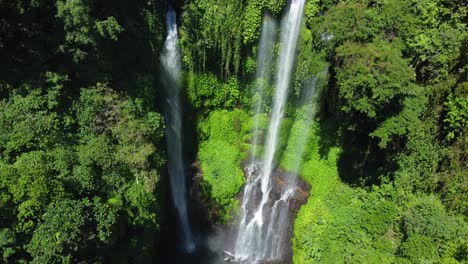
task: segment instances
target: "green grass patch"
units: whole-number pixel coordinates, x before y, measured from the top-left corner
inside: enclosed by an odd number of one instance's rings
[[[251,120],[247,114],[237,109],[232,111],[222,110],[212,111],[208,117],[200,122],[199,127],[201,143],[200,142],[199,157],[203,174],[203,189],[204,195],[218,204],[220,211],[219,213],[222,221],[227,221],[230,217],[232,209],[237,207],[237,203],[236,197],[245,181],[241,165],[242,160],[246,158],[246,154],[249,146],[246,142],[249,137],[251,124]]]

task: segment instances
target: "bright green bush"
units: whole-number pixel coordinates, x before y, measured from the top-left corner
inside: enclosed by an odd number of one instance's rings
[[[307,26],[310,27],[314,25],[312,25],[314,18],[316,18],[319,14],[320,10],[319,3],[321,1],[317,0],[310,0],[306,2],[305,9],[305,21]]]
[[[415,235],[409,237],[401,246],[401,253],[403,258],[401,261],[404,263],[436,263],[440,262],[440,258],[437,251],[438,248],[436,243],[429,237],[421,235]]]
[[[244,73],[248,75],[254,74],[256,70],[257,65],[256,61],[253,57],[249,56],[250,57],[247,57],[245,62],[244,69]]]
[[[260,34],[262,21],[262,9],[258,5],[258,1],[249,1],[249,2],[246,8],[246,12],[244,20],[244,27],[243,34],[244,40],[243,38],[244,43],[252,44],[258,39]]]
[[[236,146],[220,140],[210,140],[207,142],[202,144],[200,147],[199,157],[202,162],[202,169],[204,173],[204,181],[205,181],[212,186],[211,195],[214,199],[222,205],[227,205],[232,202],[231,199],[235,197],[242,186],[243,182],[243,173],[240,166],[241,158],[241,154]]]
[[[246,152],[247,146],[244,140],[250,129],[250,120],[246,113],[240,110],[229,111],[223,110],[219,110],[213,112],[204,120],[199,124],[199,128],[201,140],[199,152],[199,157],[203,174],[203,180],[205,195],[216,201],[221,206],[221,217],[228,219],[230,214],[229,210],[238,203],[235,200],[244,182],[244,176],[241,167],[242,160],[246,158]]]

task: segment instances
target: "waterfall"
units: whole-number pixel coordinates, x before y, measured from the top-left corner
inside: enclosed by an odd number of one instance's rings
[[[254,106],[254,122],[251,155],[251,163],[255,162],[257,151],[257,147],[259,143],[259,130],[260,116],[264,109],[263,109],[265,93],[265,86],[269,84],[271,80],[271,62],[273,55],[273,46],[275,39],[276,24],[273,18],[266,13],[263,18],[262,31],[258,47],[256,77],[255,93],[254,97],[256,100]]]
[[[271,78],[270,66],[273,55],[273,45],[275,40],[276,22],[267,14],[265,14],[263,20],[261,36],[258,49],[257,62],[255,96],[257,100],[254,106],[254,122],[251,155],[251,160],[250,164],[256,164],[256,155],[259,138],[259,130],[260,116],[263,110],[265,87],[269,82]],[[258,178],[251,177],[247,177],[248,182],[245,186],[243,196],[244,198],[241,205],[242,216],[238,238],[242,238],[246,241],[251,241],[250,237],[244,235],[247,221],[248,214],[246,213],[251,203],[255,198],[255,193],[253,189],[258,181]],[[239,245],[244,242],[238,242]],[[256,168],[251,168],[252,170]]]
[[[169,179],[173,202],[177,212],[181,228],[183,248],[188,252],[195,251],[195,245],[189,222],[187,208],[187,188],[182,149],[182,115],[179,95],[180,93],[180,82],[181,62],[178,45],[178,39],[176,19],[176,14],[174,10],[170,9],[166,15],[167,36],[160,59],[163,68],[164,74],[163,78],[166,97],[165,102],[166,132],[165,130],[168,155],[168,166],[170,181]]]
[[[276,87],[272,112],[265,145],[265,157],[262,163],[255,162],[249,166],[247,173],[248,180],[244,191],[249,194],[243,197],[242,218],[234,251],[234,255],[242,261],[247,261],[251,263],[257,262],[263,259],[277,259],[281,258],[277,250],[270,250],[271,246],[279,247],[274,245],[275,241],[267,241],[268,227],[264,223],[278,222],[271,219],[285,216],[276,214],[274,208],[275,204],[271,205],[270,194],[272,187],[271,175],[273,171],[273,161],[277,147],[280,127],[288,94],[288,90],[291,79],[296,50],[302,21],[305,0],[292,0],[290,4],[289,10],[281,25],[281,37]],[[279,200],[285,202],[291,194],[284,194]],[[269,202],[271,206],[266,206]]]

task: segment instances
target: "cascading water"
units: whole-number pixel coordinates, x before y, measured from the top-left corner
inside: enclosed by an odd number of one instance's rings
[[[277,259],[282,260],[287,259],[290,249],[290,238],[289,234],[291,226],[291,201],[297,193],[301,191],[301,186],[298,186],[297,175],[301,165],[312,122],[315,116],[315,112],[318,76],[314,76],[304,87],[304,91],[300,103],[301,106],[296,113],[296,120],[293,129],[297,134],[294,138],[294,142],[288,142],[287,151],[293,156],[289,162],[291,165],[288,169],[294,173],[283,176],[284,184],[282,192],[279,197],[274,197],[273,202],[270,196],[269,205],[272,205],[271,211],[267,214],[268,226],[265,232],[263,251],[257,253],[256,259]],[[259,178],[259,172],[261,163],[258,162],[249,164],[246,171],[248,179],[244,194],[244,199],[242,204],[243,216],[242,222],[249,214],[249,204],[245,201],[259,201],[259,195],[257,190],[260,189]],[[244,256],[243,261],[252,261],[247,259]]]
[[[267,13],[263,19],[262,32],[259,44],[257,60],[256,81],[257,81],[256,88],[256,98],[257,100],[254,106],[254,123],[251,156],[251,160],[250,164],[256,164],[256,153],[259,137],[259,131],[260,115],[263,109],[263,101],[265,85],[267,85],[270,80],[270,74],[271,60],[273,56],[273,46],[275,39],[276,23]],[[244,189],[244,198],[241,205],[242,215],[238,238],[242,238],[245,242],[251,241],[252,237],[247,236],[243,237],[248,219],[249,215],[246,213],[250,204],[255,198],[255,193],[253,188],[257,185],[259,178],[257,177],[248,177],[248,182]],[[255,169],[253,166],[251,170]],[[251,233],[247,235],[253,235]]]
[[[284,109],[287,98],[289,85],[291,80],[294,59],[302,21],[305,0],[292,0],[287,15],[283,20],[281,27],[281,38],[276,87],[273,108],[266,141],[265,156],[263,163],[254,163],[249,166],[247,173],[248,180],[245,189],[246,196],[243,197],[242,218],[234,251],[235,258],[253,263],[263,259],[281,259],[280,252],[271,249],[273,241],[266,241],[269,227],[263,224],[266,222],[271,223],[274,217],[284,217],[281,215],[273,215],[275,210],[272,210],[273,204],[266,206],[270,202],[270,193],[272,188],[271,179],[271,175],[273,171],[273,160],[275,155],[278,142],[279,130],[284,113]]]
[[[180,92],[180,79],[181,63],[178,45],[178,39],[176,19],[176,14],[174,10],[170,9],[166,16],[167,36],[160,59],[164,72],[164,85],[166,96],[165,106],[166,128],[166,139],[168,155],[168,164],[171,190],[173,202],[177,212],[181,227],[183,248],[188,252],[195,251],[195,245],[189,222],[187,208],[187,189],[182,150],[182,118],[180,100],[179,96]]]
[[[254,107],[254,123],[251,154],[251,163],[255,162],[259,140],[259,133],[260,115],[263,111],[265,92],[265,86],[268,85],[271,79],[271,62],[273,55],[273,47],[275,40],[276,23],[272,17],[268,14],[265,14],[263,18],[261,38],[258,47],[256,79],[256,84],[255,97],[256,101]]]

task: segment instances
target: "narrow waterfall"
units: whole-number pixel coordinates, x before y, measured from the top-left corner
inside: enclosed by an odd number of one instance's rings
[[[264,109],[265,99],[265,86],[270,84],[271,78],[271,61],[273,57],[273,46],[275,41],[276,23],[270,15],[266,13],[263,17],[262,30],[260,41],[258,47],[256,76],[255,78],[256,82],[254,99],[255,97],[255,103],[253,108],[254,118],[253,136],[252,140],[251,159],[251,163],[255,162],[260,135],[259,134],[260,116]]]
[[[182,115],[179,95],[180,93],[180,83],[181,61],[179,51],[176,18],[176,14],[174,10],[170,9],[166,16],[167,36],[160,59],[164,72],[164,87],[166,96],[165,103],[166,131],[165,130],[168,155],[168,166],[170,181],[170,185],[173,202],[177,212],[181,228],[183,248],[188,252],[195,251],[195,244],[189,222],[187,208],[187,188],[182,149]]]
[[[273,109],[268,131],[268,134],[266,142],[265,158],[262,170],[262,192],[264,197],[260,206],[259,217],[263,217],[261,215],[265,202],[264,199],[267,199],[270,187],[270,177],[273,167],[273,159],[275,154],[278,141],[279,131],[280,126],[284,113],[285,104],[288,94],[288,90],[291,79],[294,59],[301,25],[305,0],[292,0],[289,12],[287,16],[283,21],[281,28],[281,48],[279,58],[278,71]]]
[[[282,216],[272,215],[273,211],[270,196],[272,185],[273,160],[275,155],[278,142],[279,132],[280,127],[288,94],[288,90],[291,79],[296,50],[302,21],[305,0],[291,0],[288,12],[281,25],[281,37],[277,76],[276,77],[276,88],[273,106],[265,147],[264,159],[262,163],[255,162],[249,166],[247,173],[248,180],[245,189],[249,194],[244,197],[243,218],[240,223],[238,235],[234,251],[234,255],[242,261],[246,261],[253,263],[266,259],[278,259],[282,257],[277,255],[277,250],[271,251],[270,249],[274,241],[267,241],[268,226],[264,223],[271,223],[273,217],[284,217]]]

